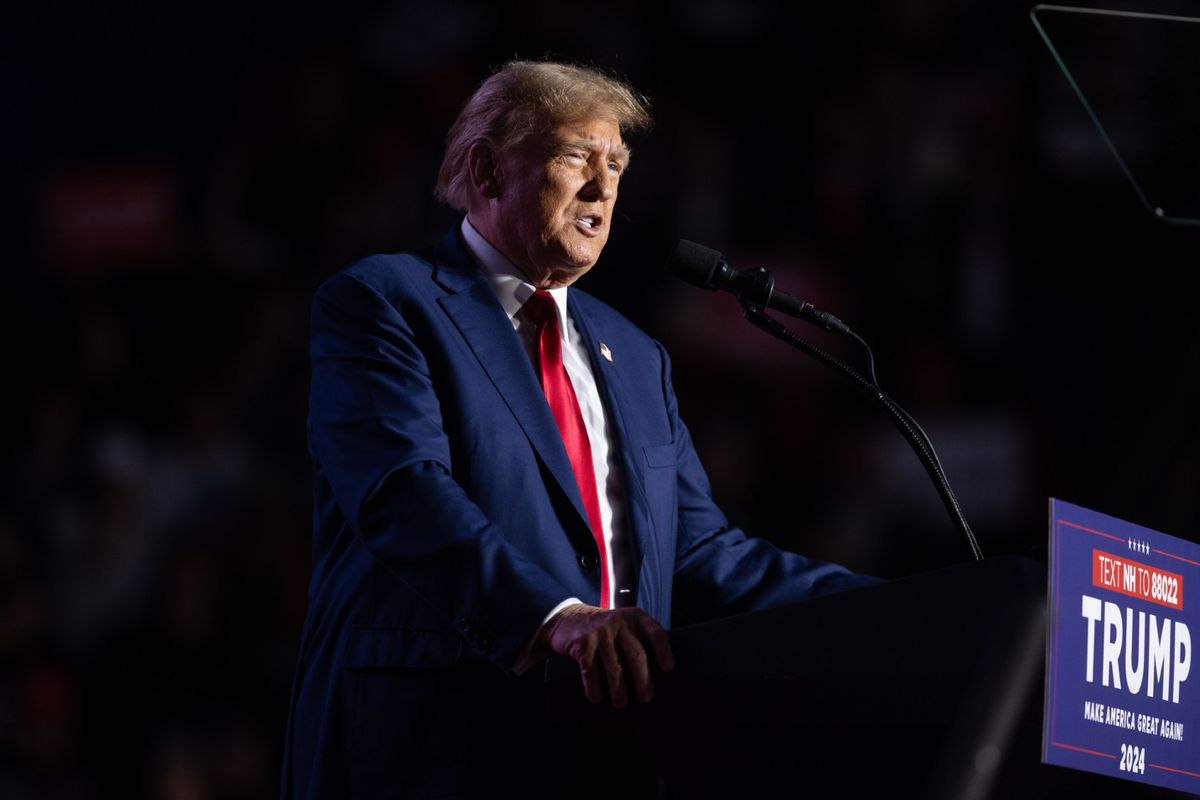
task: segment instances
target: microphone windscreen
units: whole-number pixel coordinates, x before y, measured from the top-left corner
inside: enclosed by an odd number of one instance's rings
[[[680,239],[673,254],[667,264],[667,269],[677,277],[702,288],[711,289],[716,287],[712,280],[723,259],[720,252],[688,240]]]

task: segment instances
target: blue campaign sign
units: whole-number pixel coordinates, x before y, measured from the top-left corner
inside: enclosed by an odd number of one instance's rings
[[[1193,670],[1194,633],[1200,635],[1200,616],[1195,592],[1200,592],[1200,545],[1051,498],[1050,521],[1049,608],[1043,744],[1043,762],[1200,794],[1200,663]]]

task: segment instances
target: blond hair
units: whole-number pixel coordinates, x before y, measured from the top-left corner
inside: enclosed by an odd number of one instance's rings
[[[485,80],[468,100],[448,133],[445,154],[439,171],[435,193],[439,200],[456,209],[467,210],[471,185],[467,160],[471,146],[482,139],[501,152],[516,146],[529,136],[546,132],[560,124],[580,121],[598,116],[616,117],[623,136],[647,133],[653,123],[647,99],[623,82],[590,68],[554,62],[513,61],[504,65]]]

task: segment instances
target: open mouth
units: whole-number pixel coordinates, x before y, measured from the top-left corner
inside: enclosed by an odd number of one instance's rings
[[[598,232],[602,225],[602,221],[599,215],[592,215],[582,215],[575,218],[575,222],[579,227],[588,232]]]

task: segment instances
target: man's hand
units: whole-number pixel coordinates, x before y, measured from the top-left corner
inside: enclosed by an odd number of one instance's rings
[[[584,692],[590,703],[600,703],[602,699],[602,685],[606,683],[612,705],[619,709],[627,706],[628,686],[631,681],[638,699],[644,703],[653,700],[653,687],[647,650],[652,650],[659,668],[668,672],[674,669],[674,659],[666,632],[657,621],[638,608],[608,610],[580,603],[565,608],[544,626],[539,637],[553,652],[572,658],[578,665],[582,676]]]

